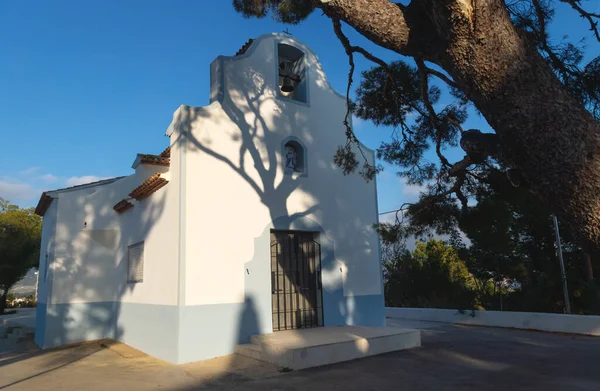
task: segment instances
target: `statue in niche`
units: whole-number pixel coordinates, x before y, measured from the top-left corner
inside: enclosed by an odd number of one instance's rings
[[[296,171],[297,165],[297,153],[296,149],[292,146],[288,145],[286,145],[285,149],[286,153],[285,160],[285,168],[294,171]]]

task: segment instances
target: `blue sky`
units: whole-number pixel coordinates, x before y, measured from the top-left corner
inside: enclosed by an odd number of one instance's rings
[[[113,0],[99,1],[55,0],[39,2],[0,1],[0,130],[2,149],[0,156],[0,196],[22,206],[35,206],[42,191],[132,173],[130,166],[137,153],[158,153],[169,144],[164,134],[178,105],[207,105],[209,95],[209,65],[217,55],[233,55],[247,39],[271,32],[281,32],[286,28],[313,49],[319,56],[330,82],[337,91],[345,91],[348,67],[347,57],[332,31],[331,23],[317,12],[299,26],[285,26],[268,19],[244,19],[233,11],[230,1],[201,1]],[[417,198],[418,189],[404,186],[391,167],[378,177],[380,211],[395,209],[404,202]],[[561,5],[552,31],[557,38],[568,32],[572,37],[591,36],[579,17]],[[373,149],[390,136],[390,128],[377,128],[368,122],[357,121],[356,131],[362,141]],[[398,59],[397,55],[375,47],[357,34],[345,28],[353,43],[363,45],[385,60]],[[482,118],[472,114],[466,126],[486,130],[487,126]],[[357,58],[357,72],[372,66],[362,58]],[[449,158],[454,161],[461,157],[460,151],[448,151]]]

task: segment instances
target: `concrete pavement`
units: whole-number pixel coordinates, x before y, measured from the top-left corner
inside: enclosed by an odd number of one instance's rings
[[[102,345],[94,343],[40,352],[0,355],[0,390],[128,390],[165,390],[188,391],[199,389],[252,390],[401,390],[436,391],[445,390],[600,390],[600,371],[596,368],[600,358],[600,338],[492,328],[461,326],[438,323],[410,322],[388,319],[390,325],[406,328],[418,328],[422,330],[423,347],[312,369],[282,373],[274,366],[236,355],[190,364],[176,366],[154,359],[124,345],[115,343]]]
[[[20,326],[34,328],[36,320],[36,308],[17,308],[15,314],[9,314],[0,316],[0,326],[4,325],[15,326]]]

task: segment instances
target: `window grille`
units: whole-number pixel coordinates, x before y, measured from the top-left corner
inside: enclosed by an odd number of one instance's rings
[[[143,258],[144,250],[144,242],[139,242],[128,247],[128,283],[136,283],[143,282],[144,256]]]

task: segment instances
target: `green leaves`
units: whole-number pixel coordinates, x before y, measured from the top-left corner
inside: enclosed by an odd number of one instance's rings
[[[6,292],[27,273],[28,270],[38,265],[42,222],[40,217],[35,214],[33,208],[22,209],[0,198],[0,290]],[[4,308],[5,303],[3,301],[0,305],[0,309]]]
[[[391,140],[382,143],[377,151],[377,157],[397,167],[399,175],[405,177],[409,183],[420,185],[440,176],[439,163],[428,162],[424,157],[425,153],[438,144],[440,151],[448,147],[458,146],[459,129],[447,119],[451,118],[456,124],[466,121],[466,100],[456,92],[450,95],[455,98],[450,104],[440,105],[442,90],[436,85],[428,86],[427,95],[423,96],[419,70],[403,61],[394,61],[385,68],[378,66],[362,73],[361,83],[357,91],[357,98],[355,108],[355,115],[363,119],[372,121],[377,125],[394,127]],[[428,105],[439,108],[433,119]]]
[[[385,296],[387,305],[396,306],[472,309],[475,299],[474,280],[465,263],[460,257],[456,249],[440,240],[431,239],[427,242],[418,242],[416,249],[411,253],[399,247],[397,251],[389,253],[383,252],[386,256],[384,264],[385,278]]]
[[[401,61],[395,61],[389,64],[389,72],[381,67],[375,67],[363,72],[361,82],[357,92],[357,101],[355,114],[362,119],[372,120],[376,125],[397,126],[406,121],[409,115],[418,114],[417,111],[425,112],[425,108],[421,104],[419,77],[417,70],[406,63]],[[439,89],[432,89],[430,93],[435,103],[439,97]]]
[[[275,20],[282,23],[293,24],[297,24],[306,19],[314,9],[312,1],[308,0],[233,0],[233,8],[247,18],[253,17],[264,18],[270,13]]]

